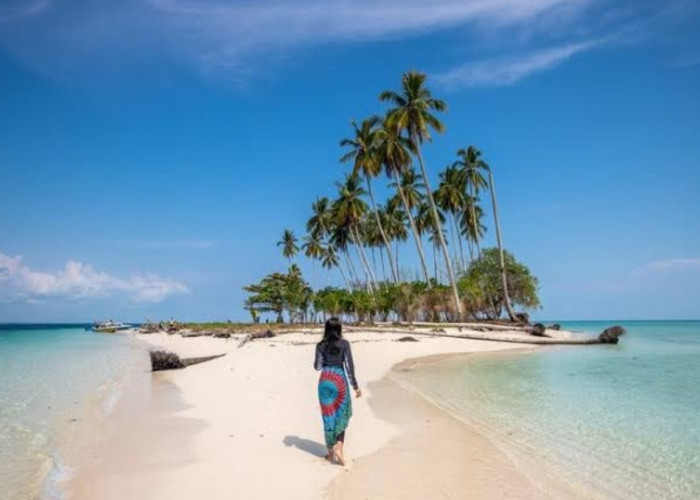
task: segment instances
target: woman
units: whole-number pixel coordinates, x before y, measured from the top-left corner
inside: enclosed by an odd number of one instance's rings
[[[318,386],[318,393],[323,422],[325,439],[328,452],[325,458],[331,462],[335,460],[341,465],[345,464],[343,450],[346,429],[352,414],[352,407],[348,383],[349,379],[357,398],[362,396],[355,377],[353,360],[349,342],[342,338],[342,326],[338,318],[331,318],[326,322],[323,339],[317,344],[316,349],[314,366],[315,370],[322,370]]]

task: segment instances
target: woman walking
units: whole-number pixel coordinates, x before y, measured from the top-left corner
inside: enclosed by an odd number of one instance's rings
[[[355,377],[353,359],[349,342],[342,338],[342,326],[338,318],[330,318],[325,324],[323,340],[316,345],[314,368],[321,371],[318,387],[318,393],[323,422],[325,440],[328,452],[325,458],[331,462],[335,461],[341,465],[345,465],[343,450],[345,438],[345,432],[352,414],[352,406],[348,384],[348,378],[358,398],[362,395]]]

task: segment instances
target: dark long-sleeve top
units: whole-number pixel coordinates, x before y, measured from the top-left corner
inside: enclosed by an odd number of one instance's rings
[[[343,367],[345,370],[351,385],[357,391],[358,385],[355,375],[353,359],[349,342],[344,339],[339,339],[329,343],[319,342],[316,347],[314,366],[315,370],[320,370],[324,367],[330,366]]]

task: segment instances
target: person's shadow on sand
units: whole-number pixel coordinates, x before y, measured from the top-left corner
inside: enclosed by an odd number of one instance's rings
[[[288,435],[283,439],[283,443],[287,446],[296,448],[319,457],[324,457],[328,452],[326,446],[320,443],[306,439],[301,438],[297,436],[292,436]]]

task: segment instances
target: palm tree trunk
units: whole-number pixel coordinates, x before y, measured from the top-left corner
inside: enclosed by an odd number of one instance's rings
[[[489,180],[494,216],[494,221],[496,230],[500,261],[500,268],[503,288],[504,302],[508,316],[511,321],[516,321],[516,317],[511,305],[508,291],[507,276],[505,266],[500,227],[498,216],[497,205],[493,175],[491,170],[489,167]]]
[[[380,253],[380,259],[382,271],[382,276],[384,281],[386,281],[386,272],[384,258],[384,249],[380,247],[379,249]]]
[[[375,248],[374,246],[370,246],[372,261],[372,266],[376,277],[377,276],[379,275],[378,270],[376,263],[376,253]]]
[[[446,244],[442,232],[442,228],[439,219],[436,206],[433,197],[423,160],[420,147],[418,141],[414,141],[421,171],[423,176],[423,180],[427,194],[431,209],[439,243],[440,244],[447,269],[457,312],[457,317],[458,321],[462,319],[462,307],[455,277],[450,260]]]
[[[342,266],[339,262],[338,269],[339,269],[348,291],[351,291],[351,287],[346,275],[343,269],[342,270]]]
[[[453,243],[454,264],[457,268],[458,265],[458,273],[463,268],[463,263],[459,260],[458,243],[461,248],[461,240],[457,228],[456,219],[454,214],[450,213],[450,217],[452,222],[451,228]],[[456,241],[459,240],[459,243]]]
[[[399,256],[399,242],[398,239],[395,243],[395,263],[398,274],[399,272],[399,278],[400,276]]]
[[[388,254],[391,265],[391,269],[393,277],[395,282],[398,283],[398,276],[397,271],[394,267],[392,260],[391,248],[389,242],[382,225],[376,206],[373,194],[372,186],[370,178],[368,174],[366,174],[366,181],[368,188],[368,192],[376,222],[383,241]]]
[[[351,234],[354,233],[355,244],[368,277],[368,292],[373,293],[376,288],[376,281],[372,272],[372,270],[367,260],[363,244],[356,227],[350,227]]]
[[[420,237],[418,233],[414,219],[410,209],[402,187],[401,186],[401,182],[398,171],[395,167],[393,170],[398,192],[401,198],[407,215],[409,219],[410,224],[414,237],[419,255],[424,276],[429,289],[430,287],[430,279],[422,246]]]
[[[312,258],[312,268],[313,288],[314,293],[318,290],[317,286],[316,273],[316,269],[315,258]]]
[[[362,282],[361,281],[352,261],[352,259],[347,249],[343,249],[343,253],[346,259],[346,261],[351,278],[351,279],[358,283]]]
[[[437,245],[433,244],[433,253],[434,269],[435,279],[436,283],[439,283],[438,267],[437,256],[437,251],[436,246]]]
[[[457,221],[456,215],[453,215],[457,239],[458,241],[460,253],[460,260],[462,272],[466,268],[465,263],[464,252],[461,233],[459,230],[459,225]]]
[[[471,208],[472,216],[472,220],[473,228],[469,228],[468,231],[473,230],[473,234],[472,234],[474,242],[477,248],[477,254],[480,259],[481,253],[478,240],[479,228],[479,224],[476,218],[475,205],[476,197],[475,199],[474,186],[470,185]]]

